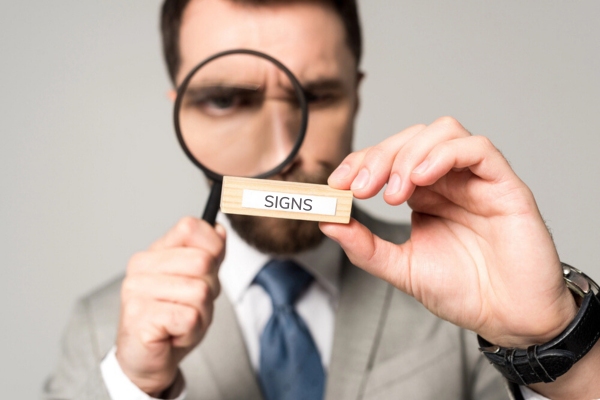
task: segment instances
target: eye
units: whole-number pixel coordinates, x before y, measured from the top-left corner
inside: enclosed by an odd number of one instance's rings
[[[206,87],[196,91],[190,92],[186,102],[186,106],[201,113],[211,117],[218,117],[225,116],[244,111],[253,107],[259,106],[262,100],[262,96],[260,92],[244,88],[228,87],[219,86],[217,87]]]
[[[336,95],[330,92],[310,91],[306,91],[305,94],[308,105],[322,106],[327,105],[332,102],[336,99]]]
[[[241,104],[242,100],[239,96],[225,95],[219,96],[214,96],[205,100],[204,102],[206,107],[214,108],[220,110],[225,110],[236,106]]]

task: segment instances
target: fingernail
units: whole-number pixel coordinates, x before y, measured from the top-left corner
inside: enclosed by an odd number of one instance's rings
[[[401,185],[401,179],[399,175],[395,173],[391,176],[391,177],[388,183],[385,193],[385,195],[392,195],[400,191]]]
[[[330,179],[339,180],[344,178],[350,173],[351,169],[351,167],[347,164],[342,164],[330,175]]]
[[[417,174],[421,174],[425,172],[428,168],[429,166],[429,162],[430,161],[426,160],[424,161],[414,169],[412,173]]]
[[[364,167],[359,173],[357,177],[354,180],[351,185],[351,189],[354,190],[359,190],[365,187],[368,183],[370,178],[370,174],[368,170]]]

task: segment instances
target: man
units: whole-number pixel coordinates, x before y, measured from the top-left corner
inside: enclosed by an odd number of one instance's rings
[[[176,86],[199,61],[220,51],[237,48],[258,49],[282,61],[313,94],[307,138],[293,164],[275,179],[324,183],[339,189],[351,189],[358,199],[373,197],[387,184],[383,197],[391,206],[407,202],[414,210],[411,229],[379,222],[359,212],[348,226],[244,217],[221,218],[215,229],[198,219],[185,218],[146,251],[133,256],[124,278],[81,300],[67,332],[60,367],[45,387],[47,398],[197,398],[201,399],[286,398],[285,393],[311,393],[289,398],[412,398],[507,398],[502,377],[479,354],[471,330],[498,347],[521,348],[549,342],[570,325],[579,309],[563,280],[561,263],[531,193],[488,139],[471,135],[455,120],[446,116],[429,125],[415,125],[369,149],[351,153],[352,125],[358,106],[360,35],[354,1],[166,0],[163,10],[163,35],[167,65]],[[291,369],[273,342],[290,333],[273,326],[274,318],[283,318],[263,271],[281,271],[288,267],[308,282],[286,312],[307,359],[319,358],[308,368]],[[600,383],[593,377],[600,364],[600,345],[596,345],[555,383],[530,385],[532,390],[551,399],[600,398]],[[514,396],[531,395],[530,389],[510,385]],[[297,351],[292,342],[285,351]],[[271,362],[279,367],[265,371]]]

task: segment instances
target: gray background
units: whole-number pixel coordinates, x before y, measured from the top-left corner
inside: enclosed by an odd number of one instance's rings
[[[0,14],[0,129],[3,141],[0,147],[0,222],[2,269],[0,284],[0,341],[2,398],[35,398],[43,379],[56,363],[60,333],[76,298],[123,270],[131,254],[146,247],[182,216],[200,214],[206,194],[200,175],[183,156],[175,141],[171,121],[171,105],[165,94],[169,86],[160,56],[157,23],[159,0],[117,1],[6,1]],[[598,127],[600,99],[600,1],[430,1],[361,0],[366,52],[363,66],[368,76],[362,88],[362,106],[357,129],[356,148],[373,144],[413,123],[429,122],[442,115],[455,116],[472,132],[489,136],[533,190],[543,214],[552,228],[561,257],[600,279],[600,216],[597,211],[600,131]],[[394,209],[375,199],[366,204],[375,214],[395,220],[407,220],[410,212],[404,207]]]

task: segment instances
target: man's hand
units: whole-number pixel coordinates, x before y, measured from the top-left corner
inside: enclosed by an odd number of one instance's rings
[[[147,250],[133,256],[129,263],[121,294],[121,313],[117,341],[117,359],[122,369],[132,382],[149,395],[156,396],[170,386],[177,376],[179,362],[200,342],[212,320],[213,303],[220,291],[217,273],[225,252],[225,230],[220,226],[213,228],[204,221],[186,217]]]
[[[349,155],[329,178],[329,186],[339,189],[352,189],[355,197],[365,199],[375,195],[388,183],[383,197],[388,204],[398,205],[406,201],[413,210],[411,238],[405,244],[393,244],[375,236],[364,226],[352,219],[349,225],[322,223],[321,228],[326,235],[339,242],[353,263],[413,296],[434,314],[459,326],[476,332],[492,343],[507,347],[525,348],[533,344],[545,343],[559,334],[574,319],[577,309],[574,299],[564,283],[559,259],[554,244],[529,189],[516,175],[500,152],[485,137],[473,136],[452,118],[444,117],[427,126],[423,125],[413,126],[375,146]],[[600,382],[594,377],[600,367],[600,344],[596,346],[568,372],[554,383],[532,385],[535,390],[553,399],[580,399],[599,398]]]
[[[561,267],[554,244],[529,189],[516,175],[500,152],[484,137],[471,135],[455,119],[444,117],[427,126],[413,126],[375,146],[349,155],[329,178],[329,185],[338,189],[352,189],[355,197],[364,199],[376,195],[387,182],[384,200],[392,206],[407,202],[413,210],[411,239],[406,243],[398,245],[383,241],[353,219],[349,225],[321,224],[323,232],[339,242],[353,263],[369,272],[386,280],[417,299],[436,315],[457,325],[476,332],[494,344],[522,348],[535,343],[543,343],[559,334],[576,315],[576,305],[563,280]]]

